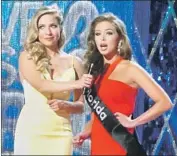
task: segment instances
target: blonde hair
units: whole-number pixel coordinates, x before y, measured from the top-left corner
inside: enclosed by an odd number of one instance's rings
[[[85,67],[88,68],[89,66],[89,64],[94,63],[93,74],[96,75],[103,72],[104,68],[103,56],[101,55],[96,46],[95,39],[94,40],[95,34],[95,28],[98,23],[105,21],[112,23],[115,26],[116,30],[120,37],[120,38],[119,42],[121,39],[122,44],[121,46],[119,55],[125,59],[127,60],[131,60],[132,54],[132,50],[130,44],[129,39],[127,35],[126,27],[123,21],[111,13],[105,13],[107,14],[100,15],[93,20],[91,24],[87,40],[87,44],[88,48],[86,52],[84,58],[85,56],[86,62]]]
[[[28,58],[33,60],[37,67],[35,68],[38,70],[42,72],[46,69],[49,69],[49,64],[50,58],[47,53],[45,46],[38,40],[38,22],[39,20],[43,15],[50,14],[56,15],[56,18],[60,27],[61,31],[60,38],[58,42],[58,45],[59,49],[64,45],[65,37],[64,38],[64,33],[62,28],[63,20],[62,14],[60,13],[58,9],[49,7],[40,7],[42,8],[38,9],[34,16],[32,18],[27,31],[27,35],[24,47],[24,49],[27,53],[28,51]]]

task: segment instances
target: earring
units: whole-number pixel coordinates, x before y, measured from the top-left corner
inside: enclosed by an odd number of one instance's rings
[[[120,50],[122,47],[122,43],[123,43],[121,39],[118,44],[118,50],[117,50],[120,55]]]

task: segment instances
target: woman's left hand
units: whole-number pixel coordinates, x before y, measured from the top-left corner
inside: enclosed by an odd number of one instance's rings
[[[52,110],[56,111],[64,109],[65,103],[63,100],[55,99],[51,99],[53,100],[48,100],[48,103]]]
[[[128,128],[132,128],[136,127],[135,122],[135,120],[132,120],[131,117],[132,115],[129,116],[129,117],[119,112],[117,112],[114,114],[119,121],[124,127]]]

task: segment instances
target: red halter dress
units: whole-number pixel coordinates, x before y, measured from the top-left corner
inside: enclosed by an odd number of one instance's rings
[[[114,61],[108,68],[104,75],[102,76],[98,76],[97,81],[96,79],[95,83],[97,86],[99,80],[99,87],[97,91],[97,94],[100,98],[105,104],[112,112],[113,113],[119,112],[129,116],[133,113],[134,110],[136,97],[137,93],[137,89],[130,86],[120,81],[108,79],[110,75],[123,58],[119,58]],[[92,127],[91,140],[91,155],[123,155],[127,154],[123,147],[114,140],[111,136],[105,129],[100,122],[98,118],[94,115],[94,119]],[[133,133],[135,129],[128,129],[129,132]]]

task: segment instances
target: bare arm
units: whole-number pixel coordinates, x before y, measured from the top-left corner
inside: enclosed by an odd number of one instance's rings
[[[83,133],[87,133],[91,134],[93,122],[94,120],[94,114],[92,112],[91,116],[91,120],[88,121],[84,128]]]
[[[79,101],[72,102],[63,100],[55,99],[51,99],[53,100],[49,100],[48,103],[53,110],[55,111],[64,110],[69,113],[74,113],[72,114],[77,113],[83,113],[84,102],[83,104],[83,102],[78,100]]]
[[[54,111],[58,111],[59,109],[62,110],[60,109],[67,111],[69,113],[82,113],[83,111],[84,105],[84,101],[82,93],[82,89],[75,89],[74,92],[74,102],[59,100],[55,99],[51,100],[48,101],[50,102],[48,102],[51,107]],[[80,60],[76,59],[74,61],[74,67],[76,72],[77,78],[77,79],[81,78],[81,77],[83,74],[83,66]]]
[[[26,52],[22,52],[19,59],[19,70],[23,76],[23,78],[27,80],[30,84],[40,92],[43,93],[47,93],[47,92],[51,93],[55,93],[57,92],[71,90],[78,89],[84,87],[85,84],[86,86],[86,83],[84,83],[84,78],[81,83],[81,80],[80,80],[65,82],[58,82],[47,80],[42,79],[41,76],[40,72],[36,70],[36,66],[33,61],[34,60],[30,60],[27,58],[27,54]]]
[[[87,122],[87,123],[84,128],[84,130],[73,138],[73,143],[75,146],[79,146],[82,145],[83,142],[90,137],[92,129],[92,128],[94,117],[92,112],[91,116],[91,120]]]
[[[153,120],[172,107],[172,104],[170,99],[166,93],[151,77],[145,70],[138,65],[132,63],[129,68],[129,71],[132,76],[132,80],[147,93],[148,96],[155,102],[153,106],[148,110],[135,119],[134,122],[135,126],[137,126],[148,122],[152,120]]]
[[[83,113],[84,109],[84,104],[82,94],[79,99],[76,101],[72,102],[68,101],[64,101],[64,108],[62,109],[64,109],[69,113]]]
[[[69,113],[82,113],[83,111],[84,105],[84,101],[82,93],[82,90],[80,89],[75,89],[74,92],[74,102],[59,100],[55,100],[57,99],[51,100],[49,101],[49,105],[53,108],[55,108],[52,110],[56,111],[60,109],[62,109],[68,112]],[[75,58],[74,61],[74,66],[76,74],[76,79],[82,78],[81,77],[83,74],[83,66],[80,60],[79,60]]]

